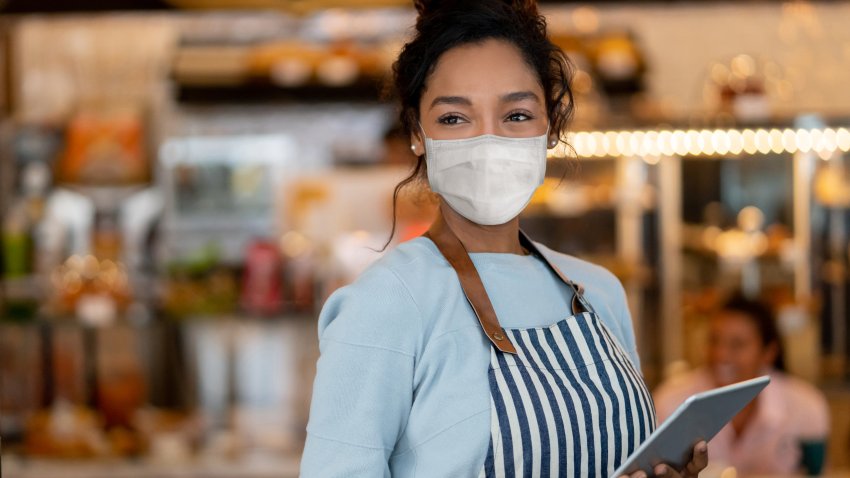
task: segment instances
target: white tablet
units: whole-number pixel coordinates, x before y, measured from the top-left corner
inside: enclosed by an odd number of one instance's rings
[[[643,470],[650,476],[654,476],[653,469],[657,464],[666,463],[678,469],[684,467],[690,459],[694,447],[700,440],[708,441],[765,388],[770,381],[770,377],[765,375],[757,378],[695,394],[686,399],[648,438],[625,462],[612,476],[613,478]]]

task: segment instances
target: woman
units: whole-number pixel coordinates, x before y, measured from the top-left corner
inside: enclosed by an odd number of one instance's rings
[[[710,320],[707,367],[667,381],[658,388],[655,395],[659,418],[662,422],[690,395],[713,388],[753,378],[767,373],[771,374],[771,382],[764,391],[715,436],[709,444],[713,468],[735,467],[742,474],[794,474],[803,466],[810,475],[819,474],[824,461],[829,424],[828,406],[822,393],[809,384],[780,372],[784,368],[780,346],[780,338],[770,308],[761,303],[737,295],[727,301]]]
[[[517,218],[545,175],[546,149],[557,144],[572,110],[568,63],[562,51],[547,40],[545,22],[532,1],[419,2],[415,37],[404,47],[394,67],[395,88],[401,102],[401,117],[419,161],[412,178],[426,173],[431,189],[440,196],[440,214],[426,235],[397,246],[352,284],[336,292],[326,303],[318,320],[321,345],[302,471],[304,477],[395,476],[461,477],[512,476],[608,477],[656,425],[653,406],[640,375],[630,317],[621,283],[606,270],[534,243],[519,231]],[[683,475],[693,476],[706,465],[705,448],[701,442]],[[679,477],[679,472],[660,464],[656,472]]]

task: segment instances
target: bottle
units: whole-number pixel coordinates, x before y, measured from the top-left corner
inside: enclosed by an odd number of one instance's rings
[[[25,206],[22,202],[12,207],[3,224],[2,243],[3,253],[2,262],[4,266],[3,271],[3,276],[8,279],[26,277],[32,270],[32,238]]]
[[[117,261],[121,258],[122,244],[122,240],[121,233],[118,222],[118,215],[116,211],[98,211],[95,216],[95,220],[92,245],[94,256],[101,260],[106,260]]]
[[[270,316],[281,312],[283,304],[281,281],[282,267],[282,260],[278,249],[274,243],[268,240],[256,239],[249,244],[246,253],[246,260],[242,283],[241,302],[243,309],[250,313],[265,316]]]

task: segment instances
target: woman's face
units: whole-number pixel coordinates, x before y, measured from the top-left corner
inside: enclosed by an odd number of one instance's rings
[[[754,322],[743,313],[736,311],[720,311],[711,321],[710,328],[708,362],[717,385],[721,386],[757,377],[762,374],[774,361],[777,351],[775,345],[764,346],[757,327]]]
[[[538,136],[546,134],[548,123],[543,90],[534,71],[523,59],[519,50],[511,44],[501,40],[490,39],[480,43],[458,46],[444,53],[428,79],[420,101],[420,123],[427,137],[434,139],[462,139],[487,134],[520,138]],[[414,133],[411,139],[417,153],[424,152],[421,135]]]

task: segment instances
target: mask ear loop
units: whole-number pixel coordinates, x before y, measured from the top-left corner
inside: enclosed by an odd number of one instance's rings
[[[417,124],[422,135],[423,142],[428,139],[423,127],[422,126],[420,121],[417,121]]]

